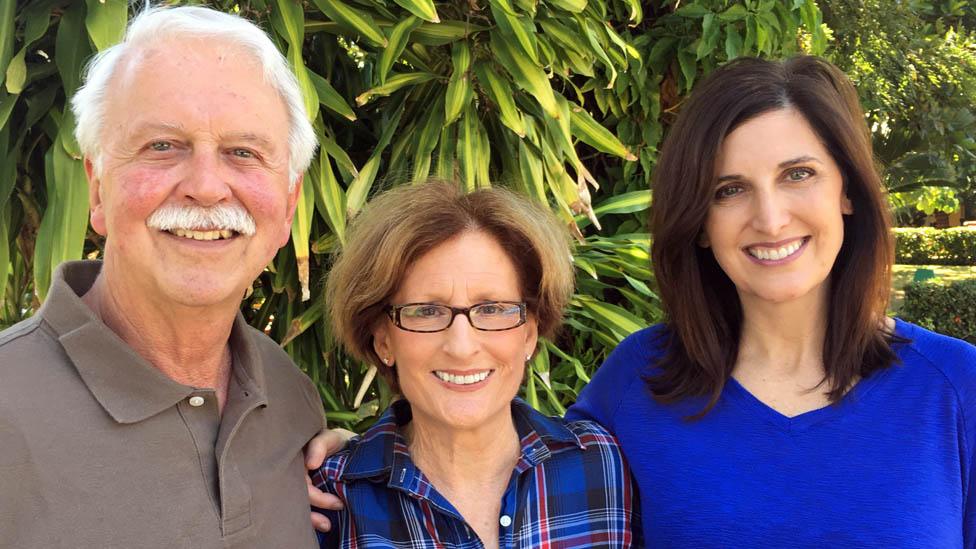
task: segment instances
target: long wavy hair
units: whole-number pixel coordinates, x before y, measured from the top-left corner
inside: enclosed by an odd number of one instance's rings
[[[801,56],[780,62],[748,58],[736,60],[715,71],[694,90],[665,141],[654,176],[651,222],[653,238],[652,262],[668,322],[666,352],[645,382],[657,400],[668,403],[692,396],[708,397],[708,403],[697,417],[703,416],[715,405],[734,368],[738,354],[743,315],[736,288],[717,263],[711,250],[697,246],[713,196],[716,157],[726,136],[743,123],[769,111],[791,108],[803,115],[842,172],[845,191],[853,206],[853,214],[844,216],[844,241],[830,274],[826,334],[822,350],[829,400],[837,402],[858,378],[865,377],[897,361],[891,346],[892,335],[884,327],[893,252],[889,211],[873,156],[870,135],[853,85],[841,71],[827,61],[811,56]]]

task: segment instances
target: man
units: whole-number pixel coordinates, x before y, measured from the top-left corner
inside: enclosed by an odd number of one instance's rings
[[[132,20],[124,41],[96,57],[73,103],[89,183],[92,228],[106,237],[103,262],[72,262],[60,266],[46,302],[36,315],[0,334],[0,547],[314,547],[302,448],[325,424],[319,393],[273,341],[246,325],[238,311],[245,290],[287,240],[303,176],[316,146],[296,81],[268,36],[244,19],[199,7],[147,9]]]

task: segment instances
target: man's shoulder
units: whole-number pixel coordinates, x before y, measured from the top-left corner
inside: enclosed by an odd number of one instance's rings
[[[299,402],[304,402],[311,413],[318,417],[323,417],[323,411],[320,397],[317,390],[311,380],[295,363],[279,344],[267,335],[254,327],[248,326],[246,330],[246,336],[260,355],[260,359],[264,373],[264,377],[268,392],[269,398],[286,400],[297,406]],[[299,398],[299,394],[305,398]]]
[[[3,353],[6,348],[25,338],[35,335],[34,332],[38,331],[42,325],[42,320],[39,315],[34,315],[15,324],[1,331],[0,332],[0,353]]]
[[[10,377],[18,372],[28,375],[39,374],[38,364],[56,362],[65,355],[57,336],[38,314],[9,327],[0,332],[0,389],[9,385]]]

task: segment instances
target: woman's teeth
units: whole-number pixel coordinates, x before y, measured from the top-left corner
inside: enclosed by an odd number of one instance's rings
[[[175,229],[170,232],[179,237],[197,240],[206,240],[204,241],[223,239],[228,239],[232,237],[235,231],[227,230],[197,231],[191,230]]]
[[[761,260],[780,260],[790,256],[796,252],[801,246],[804,240],[797,240],[792,243],[778,248],[751,247],[747,248],[749,254]]]
[[[460,385],[466,385],[476,383],[482,381],[488,377],[492,370],[487,370],[479,373],[467,375],[456,375],[440,371],[435,371],[434,375],[445,382]]]

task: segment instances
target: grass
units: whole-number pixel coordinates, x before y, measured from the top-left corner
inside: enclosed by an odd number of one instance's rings
[[[896,314],[901,308],[904,296],[904,287],[912,281],[916,270],[925,268],[934,271],[937,278],[943,281],[955,281],[969,279],[976,279],[976,266],[954,266],[932,265],[904,265],[896,264],[893,269],[892,288],[889,309]]]

